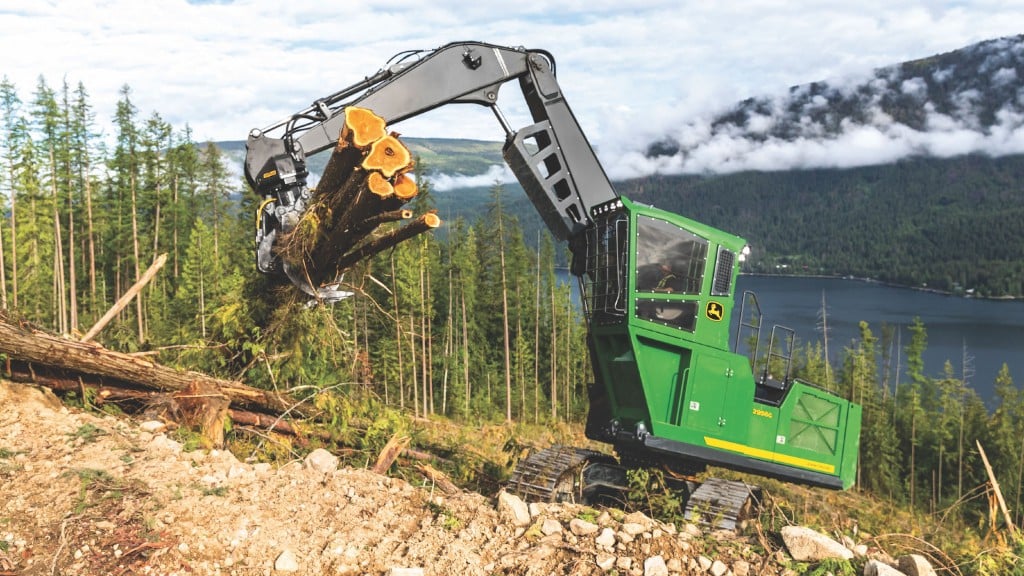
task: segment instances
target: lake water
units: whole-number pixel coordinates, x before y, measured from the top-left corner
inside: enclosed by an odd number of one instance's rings
[[[927,347],[923,355],[925,375],[936,379],[942,376],[945,362],[950,361],[958,378],[962,375],[965,345],[968,359],[968,384],[993,408],[992,398],[995,378],[1003,364],[1007,364],[1017,387],[1024,385],[1024,301],[1001,301],[963,298],[854,280],[838,279],[742,275],[738,281],[737,294],[749,289],[756,294],[763,315],[762,342],[766,347],[772,325],[779,324],[795,330],[799,346],[824,340],[820,328],[820,311],[824,294],[829,330],[829,350],[833,367],[838,368],[845,348],[859,336],[858,322],[867,321],[874,335],[880,339],[883,323],[900,327],[900,346],[905,347],[910,340],[908,327],[916,316],[923,322],[927,335]],[[906,382],[906,361],[904,355],[900,362],[900,382]],[[895,353],[894,349],[890,382],[895,382]],[[561,277],[571,280],[566,271]]]
[[[962,374],[965,345],[968,359],[968,382],[990,406],[996,376],[1004,363],[1008,365],[1010,373],[1019,388],[1024,382],[1024,302],[972,299],[894,287],[854,280],[743,275],[738,282],[738,293],[748,289],[756,293],[763,315],[762,335],[776,323],[795,329],[799,343],[824,341],[819,327],[822,298],[824,294],[828,322],[830,355],[836,368],[845,347],[858,337],[860,320],[867,321],[874,335],[881,338],[883,322],[900,328],[902,348],[911,340],[908,327],[916,316],[923,322],[927,335],[927,348],[923,354],[925,376],[937,378],[942,375],[945,362],[950,360],[958,377]],[[905,356],[901,361],[900,381],[907,381]]]

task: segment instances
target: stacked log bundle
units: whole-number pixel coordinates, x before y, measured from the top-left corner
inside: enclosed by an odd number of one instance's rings
[[[368,109],[353,106],[345,109],[345,122],[319,183],[313,193],[308,207],[299,222],[278,244],[278,253],[290,267],[303,272],[313,286],[334,282],[337,276],[356,264],[417,235],[438,227],[441,221],[433,211],[412,219],[413,212],[402,207],[418,194],[417,184],[409,174],[414,165],[411,154],[396,133],[388,133],[384,120]],[[398,228],[384,232],[378,229],[383,223],[409,221]]]

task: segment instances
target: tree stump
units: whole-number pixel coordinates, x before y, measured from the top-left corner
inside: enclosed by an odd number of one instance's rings
[[[225,440],[225,422],[229,415],[230,399],[216,386],[208,382],[197,380],[190,382],[185,389],[173,394],[184,424],[199,430],[207,448],[223,448]]]

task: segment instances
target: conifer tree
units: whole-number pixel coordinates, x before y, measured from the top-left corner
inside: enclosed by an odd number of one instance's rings
[[[9,218],[0,219],[0,307],[6,309],[10,304],[17,308],[17,242],[15,214],[16,192],[15,184],[17,180],[15,169],[15,159],[20,139],[18,133],[20,107],[21,103],[14,85],[5,74],[0,81],[0,208],[5,216],[9,213]],[[10,230],[6,243],[2,242],[3,238],[2,228],[9,222]],[[8,265],[12,273],[7,274]],[[10,290],[7,284],[10,277]]]
[[[108,178],[103,208],[107,218],[103,243],[105,267],[111,301],[115,300],[137,280],[136,270],[140,268],[138,260],[135,256],[135,249],[138,239],[132,225],[138,221],[133,202],[133,193],[139,182],[139,137],[136,123],[137,109],[131,99],[131,88],[124,84],[119,91],[121,99],[117,102],[114,118],[115,139],[113,153],[107,160]],[[139,302],[137,298],[133,322],[136,327],[136,340],[144,337],[140,330]],[[122,320],[128,321],[127,314],[127,308]]]
[[[97,307],[95,299],[95,242],[92,206],[94,151],[93,115],[87,92],[81,81],[74,92],[73,99],[67,102],[68,130],[68,146],[70,153],[67,201],[66,205],[68,226],[68,254],[70,321],[72,331],[79,327],[81,312],[88,312],[90,322]],[[87,275],[89,288],[87,293],[80,286],[82,273]],[[84,309],[81,296],[86,295]],[[81,242],[79,236],[85,236]]]
[[[932,403],[928,393],[931,387],[924,373],[923,353],[927,345],[927,333],[923,323],[919,317],[915,317],[909,327],[911,338],[904,351],[906,358],[908,383],[901,385],[898,391],[898,402],[900,409],[897,413],[897,425],[900,435],[900,450],[907,460],[908,474],[906,480],[910,503],[913,508],[918,503],[918,486],[920,466],[918,459],[918,449],[927,443],[922,441],[922,429],[926,427],[926,416],[931,411],[929,407]]]
[[[38,146],[39,135],[49,121],[47,115],[51,114],[53,93],[41,77],[32,103],[31,120],[22,117],[16,125],[15,134],[18,147],[15,151],[15,178],[13,185],[18,201],[11,216],[17,223],[17,241],[14,247],[18,268],[19,309],[34,321],[51,329],[59,329],[54,311],[56,306],[54,284],[54,214],[52,190],[49,186],[52,172],[44,150]]]

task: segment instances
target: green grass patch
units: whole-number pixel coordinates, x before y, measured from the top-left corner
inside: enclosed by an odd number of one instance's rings
[[[576,515],[577,518],[584,521],[596,524],[598,519],[600,515],[600,511],[590,507],[585,507],[578,511]]]
[[[201,433],[186,426],[181,426],[172,432],[171,438],[181,444],[183,452],[192,452],[204,447],[204,439]]]
[[[443,505],[432,501],[428,501],[426,506],[445,530],[452,531],[457,531],[463,527],[463,523],[450,509]]]
[[[87,423],[82,425],[73,433],[69,435],[74,439],[80,439],[85,443],[90,443],[94,442],[99,438],[109,434],[103,429],[98,427],[91,423]]]
[[[228,488],[224,486],[217,486],[215,487],[207,487],[202,489],[201,492],[204,496],[213,496],[222,497],[226,496],[228,492]]]

